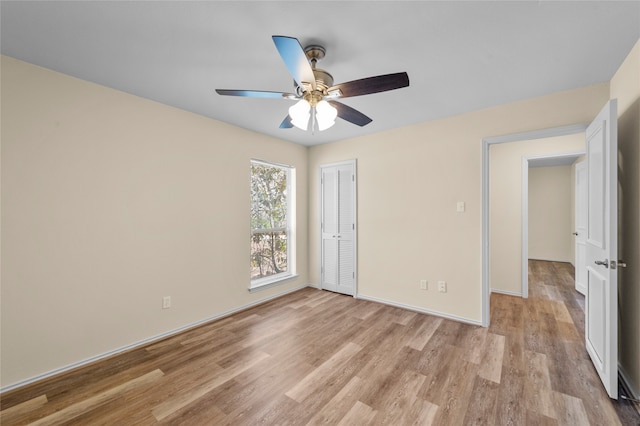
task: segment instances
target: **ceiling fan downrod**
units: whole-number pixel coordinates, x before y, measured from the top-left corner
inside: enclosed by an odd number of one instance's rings
[[[319,45],[309,45],[304,50],[305,54],[309,61],[316,81],[316,89],[311,91],[310,85],[305,85],[300,89],[301,95],[314,108],[324,97],[328,95],[328,89],[333,86],[333,78],[331,74],[324,70],[317,67],[317,62],[321,60],[325,57],[326,51],[324,47]]]

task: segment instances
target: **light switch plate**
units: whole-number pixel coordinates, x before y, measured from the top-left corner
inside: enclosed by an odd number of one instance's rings
[[[167,309],[171,307],[171,297],[169,296],[164,296],[162,300],[162,307],[163,309]]]

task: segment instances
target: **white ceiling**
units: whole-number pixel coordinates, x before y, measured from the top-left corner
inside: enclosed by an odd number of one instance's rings
[[[306,145],[325,143],[556,92],[608,81],[640,36],[640,2],[584,1],[580,2],[524,1],[501,2],[347,1],[213,1],[64,2],[1,2],[1,53],[31,63],[275,137]],[[313,135],[296,129],[278,129],[291,101],[218,96],[215,88],[292,91],[293,82],[272,41],[271,35],[285,35],[298,38],[302,45],[320,44],[326,47],[327,57],[318,65],[332,74],[336,83],[382,74],[407,71],[411,87],[393,91],[342,100],[372,118],[373,122],[364,128],[339,120],[333,128]]]

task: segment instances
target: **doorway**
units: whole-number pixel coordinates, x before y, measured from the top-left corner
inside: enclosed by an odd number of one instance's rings
[[[572,135],[585,132],[588,124],[580,124],[576,125],[566,126],[556,128],[544,129],[534,131],[488,138],[483,139],[482,144],[482,325],[488,328],[490,321],[491,263],[490,255],[491,251],[490,225],[491,223],[490,206],[490,175],[491,171],[490,164],[490,147],[500,144],[525,141]]]
[[[530,169],[535,168],[569,166],[575,163],[579,158],[585,154],[584,150],[580,151],[572,152],[561,154],[548,154],[523,157],[522,162],[522,242],[521,252],[522,254],[521,265],[521,295],[524,299],[528,297],[528,270],[527,265],[529,260],[530,250],[530,240],[529,236],[530,228],[530,204],[529,179]],[[568,259],[561,259],[557,258],[553,259],[536,256],[537,260],[567,261]],[[573,230],[563,229],[564,233],[562,236],[568,240]],[[571,213],[573,215],[578,206],[576,205]],[[570,199],[565,201],[571,201]],[[573,257],[575,258],[575,252]]]

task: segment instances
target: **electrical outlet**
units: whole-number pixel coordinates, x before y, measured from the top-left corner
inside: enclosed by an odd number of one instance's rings
[[[446,293],[447,291],[447,285],[445,281],[438,281],[438,290],[439,292]]]
[[[428,281],[426,280],[420,280],[420,289],[425,290],[429,289],[428,288]]]
[[[166,296],[162,298],[162,307],[163,309],[167,309],[171,307],[171,298],[170,296]]]

